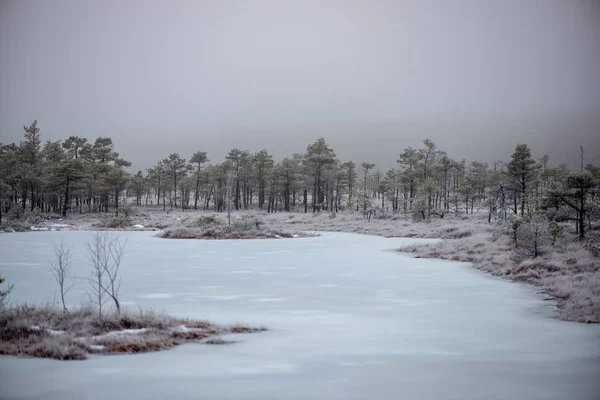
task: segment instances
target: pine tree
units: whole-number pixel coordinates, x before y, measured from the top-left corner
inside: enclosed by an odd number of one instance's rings
[[[521,203],[521,216],[525,215],[525,210],[529,189],[537,175],[538,167],[536,161],[532,158],[530,148],[525,144],[517,144],[514,152],[508,165],[508,174],[512,179],[516,186],[520,195]]]

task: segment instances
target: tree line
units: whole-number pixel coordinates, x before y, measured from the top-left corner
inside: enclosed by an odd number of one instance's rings
[[[70,213],[119,213],[120,206],[130,204],[175,209],[201,209],[222,212],[230,208],[237,210],[255,208],[268,211],[337,212],[350,209],[362,212],[369,217],[376,214],[403,213],[417,220],[443,217],[448,213],[470,213],[482,209],[488,211],[488,221],[518,217],[522,219],[543,211],[553,220],[574,222],[581,238],[598,218],[598,188],[600,184],[600,167],[589,164],[578,171],[571,171],[564,165],[550,167],[548,155],[534,160],[527,144],[518,144],[508,160],[489,163],[453,159],[427,138],[419,148],[409,147],[398,153],[397,167],[384,172],[376,169],[374,163],[339,160],[333,149],[321,137],[300,153],[295,153],[276,162],[266,149],[255,153],[234,148],[225,157],[223,162],[211,164],[206,152],[195,151],[188,160],[173,152],[147,170],[131,174],[125,170],[132,164],[118,156],[111,138],[100,137],[93,141],[75,135],[63,140],[42,142],[36,120],[24,129],[24,139],[18,144],[0,144],[0,223],[3,213],[17,219],[28,212],[57,213],[66,216]]]

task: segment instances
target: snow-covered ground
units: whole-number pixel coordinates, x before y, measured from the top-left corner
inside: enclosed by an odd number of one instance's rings
[[[218,241],[157,239],[154,232],[115,232],[129,239],[122,269],[122,302],[132,310],[152,308],[178,316],[229,324],[238,322],[269,327],[269,331],[235,338],[238,342],[228,346],[186,345],[165,352],[118,356],[95,356],[85,361],[64,362],[28,358],[0,357],[0,399],[133,399],[368,399],[597,399],[600,392],[600,326],[562,322],[553,318],[552,303],[543,301],[534,288],[497,279],[459,263],[413,258],[389,251],[418,240],[335,233],[327,233],[319,237],[273,240],[242,240]],[[73,248],[75,259],[74,272],[80,277],[86,276],[86,256],[83,244],[92,237],[89,231],[0,234],[0,271],[15,287],[10,299],[14,302],[46,303],[59,298],[47,265],[52,256],[52,244],[61,240]],[[67,299],[74,304],[86,299],[85,283],[80,279]]]

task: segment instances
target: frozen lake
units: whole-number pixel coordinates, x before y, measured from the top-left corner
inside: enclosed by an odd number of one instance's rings
[[[532,287],[495,279],[461,263],[416,259],[389,251],[416,239],[391,239],[338,233],[303,239],[228,241],[171,240],[155,238],[152,232],[117,233],[129,239],[122,269],[122,300],[132,311],[141,306],[185,317],[206,319],[220,323],[240,322],[268,326],[269,332],[241,336],[241,342],[228,346],[186,345],[165,352],[120,356],[95,356],[86,361],[66,362],[26,358],[0,357],[0,399],[303,399],[461,399],[600,399],[600,326],[561,322],[552,318],[552,311]],[[52,245],[62,239],[75,250],[75,273],[85,277],[87,269],[84,242],[91,237],[91,232],[39,232],[19,234],[0,234],[0,273],[16,286],[10,299],[14,302],[45,303],[59,298],[47,264],[53,258]],[[79,283],[68,297],[72,303],[85,299],[85,284]]]

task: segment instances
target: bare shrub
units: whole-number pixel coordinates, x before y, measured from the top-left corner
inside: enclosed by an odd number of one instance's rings
[[[126,239],[123,243],[118,237],[113,237],[105,233],[97,232],[93,234],[92,241],[85,244],[88,251],[91,267],[90,276],[87,278],[90,285],[90,291],[89,296],[93,303],[97,305],[98,309],[98,317],[102,319],[102,308],[105,303],[105,295],[112,299],[119,315],[121,311],[119,299],[120,281],[119,270],[126,244]]]
[[[65,297],[72,287],[74,285],[69,285],[68,282],[72,264],[71,259],[71,250],[65,247],[63,240],[59,245],[55,245],[54,248],[55,260],[50,262],[50,270],[59,286],[62,305],[64,311],[67,311],[65,300]]]

